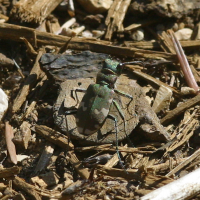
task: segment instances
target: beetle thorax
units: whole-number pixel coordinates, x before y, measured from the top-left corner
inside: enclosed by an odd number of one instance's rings
[[[108,69],[103,69],[97,74],[97,78],[96,82],[99,84],[103,85],[107,85],[111,88],[114,88],[114,85],[118,77],[118,75],[112,71]]]

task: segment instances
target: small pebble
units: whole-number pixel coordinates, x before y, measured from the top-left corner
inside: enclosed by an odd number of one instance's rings
[[[182,22],[178,24],[179,30],[184,29],[185,28],[185,24]]]
[[[178,24],[176,23],[174,23],[172,27],[172,29],[174,32],[178,31]]]
[[[195,92],[193,88],[187,87],[181,87],[181,93],[183,96],[188,95],[195,94]]]
[[[105,34],[105,31],[95,30],[93,30],[92,33],[93,33],[93,37],[98,38],[99,38]]]
[[[82,37],[89,38],[93,37],[93,34],[89,31],[87,30],[82,32]]]
[[[140,41],[144,39],[144,33],[143,29],[139,29],[131,33],[130,37],[134,40],[136,41]]]
[[[189,40],[191,37],[193,31],[191,29],[187,28],[182,28],[184,29],[181,29],[176,32],[175,31],[175,36],[176,36],[178,40]]]

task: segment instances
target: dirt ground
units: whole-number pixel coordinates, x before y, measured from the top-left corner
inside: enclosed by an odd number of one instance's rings
[[[72,199],[85,200],[100,199],[104,200],[141,199],[199,199],[200,187],[198,170],[200,163],[200,136],[199,132],[200,102],[199,88],[200,80],[200,54],[199,50],[200,42],[200,1],[165,0],[161,1],[107,0],[98,1],[94,0],[85,1],[81,0],[23,0],[17,1],[1,0],[0,5],[0,71],[0,137],[0,198],[20,200],[29,199]],[[113,100],[100,96],[101,89],[93,92],[80,92],[92,85],[99,83],[100,71],[103,75],[103,85],[113,77],[113,72],[102,70],[110,62],[118,67],[122,66],[122,73],[118,73],[114,91],[110,89],[109,95],[113,92]],[[92,116],[92,109],[87,109],[93,100],[92,106],[98,105],[99,111],[106,110],[106,105],[109,104],[109,114],[106,114],[100,127],[96,124],[102,117]],[[98,127],[95,133],[84,135],[77,126],[82,119],[88,130],[92,127]],[[82,114],[76,114],[80,104],[85,110]],[[81,101],[85,94],[87,101]],[[164,186],[165,192],[158,190]],[[105,75],[110,75],[106,80]],[[111,88],[111,82],[107,86]],[[115,124],[113,118],[117,119]],[[97,97],[101,99],[99,103]]]

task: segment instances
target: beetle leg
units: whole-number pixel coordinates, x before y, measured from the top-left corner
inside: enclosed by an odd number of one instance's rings
[[[87,90],[85,89],[79,88],[74,89],[76,90],[71,90],[72,94],[73,97],[73,91],[74,91],[77,102],[75,106],[77,106],[80,102],[78,98],[77,92],[82,92],[86,93]]]
[[[109,118],[114,121],[115,128],[116,142],[116,153],[117,153],[120,165],[122,168],[125,168],[123,164],[122,165],[122,161],[119,153],[118,144],[118,132],[117,123],[117,119],[112,115],[110,114],[106,117]]]
[[[65,111],[65,118],[66,128],[66,132],[69,139],[68,142],[70,142],[70,137],[68,125],[67,120],[67,115],[77,114],[75,113],[77,113],[77,109],[71,109],[73,110],[69,110]]]
[[[131,146],[134,146],[126,132],[126,123],[125,118],[123,112],[120,107],[118,103],[114,100],[113,99],[113,103],[117,110],[120,116],[123,121],[124,125],[124,131],[127,138]]]
[[[124,93],[118,90],[113,90],[116,92],[114,93],[118,93],[117,94],[130,99],[130,100],[127,105],[127,108],[131,102],[132,102],[133,98],[131,95]]]

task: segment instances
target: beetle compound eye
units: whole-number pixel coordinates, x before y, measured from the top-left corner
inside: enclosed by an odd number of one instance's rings
[[[121,74],[123,69],[124,64],[123,63],[119,63],[116,68],[117,68],[118,75],[119,74]]]

